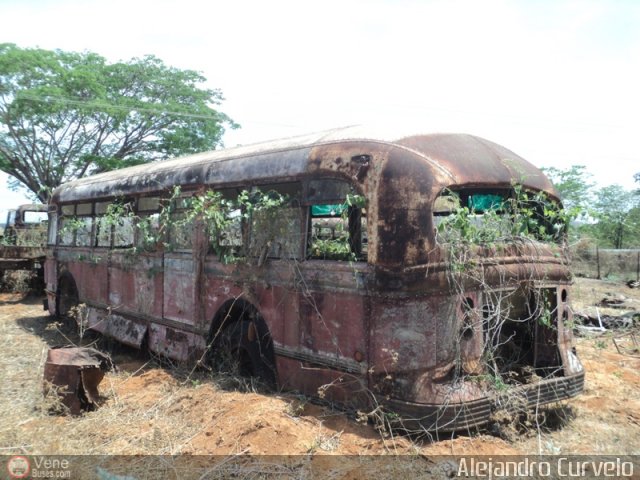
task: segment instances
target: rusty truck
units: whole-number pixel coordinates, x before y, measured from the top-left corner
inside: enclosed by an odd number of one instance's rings
[[[28,270],[35,271],[38,277],[43,279],[44,275],[43,271],[46,252],[47,226],[48,221],[47,206],[40,204],[25,204],[13,209],[8,210],[3,233],[0,239],[0,279],[6,271],[17,270]]]

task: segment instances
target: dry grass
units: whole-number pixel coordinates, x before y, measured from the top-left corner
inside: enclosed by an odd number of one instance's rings
[[[612,342],[604,338],[579,340],[578,351],[588,369],[585,394],[567,403],[543,409],[526,430],[515,430],[508,440],[490,434],[458,435],[436,441],[392,437],[384,438],[370,425],[362,424],[338,412],[322,407],[290,394],[276,393],[265,395],[248,385],[239,390],[224,377],[185,370],[175,366],[162,366],[154,359],[127,349],[113,350],[112,355],[120,370],[107,373],[99,388],[104,402],[98,410],[78,416],[50,415],[56,400],[42,396],[42,376],[44,360],[48,346],[78,342],[78,338],[45,316],[39,298],[26,299],[18,294],[2,294],[0,298],[0,419],[0,454],[151,454],[155,455],[212,454],[226,457],[239,454],[280,455],[314,455],[315,465],[320,467],[323,455],[403,454],[418,459],[440,454],[535,454],[539,453],[588,454],[600,453],[635,454],[640,453],[640,401],[636,398],[640,383],[640,359],[618,354]],[[209,467],[230,474],[239,467],[237,461],[230,461]],[[595,285],[585,283],[577,287],[576,298],[587,304],[579,292],[598,291]],[[269,471],[287,477],[291,472],[280,464],[272,464]]]
[[[314,444],[314,438],[327,439],[320,442],[321,446],[336,438],[336,431],[324,427],[325,417],[351,422],[342,415],[319,407],[310,415],[291,416],[292,405],[299,400],[293,395],[260,395],[249,382],[242,387],[237,380],[220,374],[213,376],[201,371],[190,371],[174,366],[161,366],[153,359],[136,352],[122,348],[113,352],[119,371],[107,373],[99,388],[104,400],[99,410],[78,416],[57,416],[49,414],[56,402],[56,398],[42,398],[42,374],[47,348],[53,345],[79,343],[79,339],[61,325],[44,316],[39,303],[24,304],[18,295],[5,296],[0,311],[0,359],[4,380],[1,385],[0,416],[10,420],[0,425],[0,444],[5,453],[82,454],[155,454],[170,455],[184,453],[304,453]],[[279,437],[272,432],[295,429],[304,431],[303,437],[296,443],[293,434],[283,444],[285,450],[270,451]],[[361,436],[376,439],[376,434],[368,427],[355,424],[350,430],[362,429],[369,432]]]

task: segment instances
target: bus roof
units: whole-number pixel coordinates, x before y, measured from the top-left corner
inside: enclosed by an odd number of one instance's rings
[[[541,171],[519,156],[504,147],[484,139],[466,134],[394,134],[387,131],[378,131],[358,126],[335,129],[306,135],[207,152],[144,164],[94,175],[63,184],[52,193],[51,203],[60,203],[160,191],[179,185],[185,187],[203,185],[214,185],[292,179],[308,173],[311,154],[314,148],[335,144],[351,145],[355,142],[364,145],[382,144],[409,151],[417,155],[441,176],[450,178],[450,185],[465,184],[486,185],[499,184],[508,185],[514,181],[539,190],[544,190],[557,197],[556,191]]]

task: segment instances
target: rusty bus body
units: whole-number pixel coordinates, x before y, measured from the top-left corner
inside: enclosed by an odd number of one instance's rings
[[[561,243],[535,241],[478,247],[470,262],[482,275],[482,283],[471,277],[453,283],[447,248],[437,242],[434,203],[445,191],[508,191],[517,180],[527,191],[544,192],[557,201],[557,195],[548,179],[536,168],[506,148],[475,136],[456,134],[434,134],[395,137],[376,136],[353,127],[313,135],[189,156],[97,175],[62,185],[51,196],[49,248],[45,271],[50,314],[66,313],[72,304],[86,304],[86,326],[122,342],[182,361],[199,361],[208,349],[224,348],[216,339],[222,330],[239,343],[249,370],[267,381],[363,411],[381,405],[395,413],[406,429],[461,430],[487,423],[493,410],[508,402],[504,390],[491,388],[485,356],[489,341],[506,354],[517,349],[518,374],[503,372],[509,395],[518,397],[520,407],[544,404],[576,396],[583,390],[584,371],[572,345],[569,272]],[[184,194],[210,189],[231,193],[254,188],[284,191],[291,199],[286,215],[289,234],[287,253],[269,254],[265,261],[224,264],[206,248],[202,225],[194,227],[188,249],[161,248],[130,255],[135,238],[124,241],[97,233],[106,203],[125,198],[140,215],[177,184]],[[366,198],[358,255],[347,261],[314,258],[310,245],[316,206],[342,203],[347,189]],[[86,230],[80,240],[71,236],[62,242],[61,224],[68,218],[85,218]],[[489,340],[493,323],[504,325],[499,342]],[[552,316],[543,323],[535,302],[544,302]],[[509,380],[530,370],[529,380]]]

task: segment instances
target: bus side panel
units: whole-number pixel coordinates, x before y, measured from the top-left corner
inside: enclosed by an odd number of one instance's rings
[[[152,351],[160,355],[182,362],[196,362],[204,358],[204,354],[206,347],[206,339],[201,335],[176,329],[168,326],[152,323],[148,329],[148,348]]]
[[[75,282],[79,297],[80,303],[89,302],[93,303],[102,302],[108,305],[107,259],[94,254],[92,250],[88,248],[76,248],[72,249],[62,249],[58,250],[57,255],[59,263],[59,268],[57,274],[61,275],[63,270],[67,270],[72,276]],[[55,309],[55,301],[53,307]]]
[[[291,389],[313,397],[319,397],[323,400],[340,403],[344,408],[351,409],[368,410],[372,408],[373,396],[369,393],[364,375],[350,373],[319,366],[313,363],[277,355],[276,364],[280,386],[286,390]]]
[[[132,256],[126,252],[113,251],[111,257],[109,272],[109,289],[107,306],[111,314],[106,320],[106,324],[99,323],[93,328],[124,343],[137,347],[141,346],[147,329],[146,325],[149,319],[161,318],[162,312],[162,258],[144,254]]]
[[[358,358],[363,361],[366,350],[366,336],[364,332],[364,296],[344,292],[328,291],[322,292],[314,292],[300,293],[300,320],[299,345],[322,355],[329,355],[350,361]]]
[[[134,290],[133,309],[138,313],[157,318],[161,318],[163,314],[163,285],[164,281],[163,264],[163,260],[161,254],[140,254],[135,267],[131,273],[133,277]]]
[[[332,261],[317,261],[301,265],[296,290],[289,290],[284,298],[285,318],[283,343],[276,344],[278,374],[283,387],[297,389],[308,394],[343,403],[348,407],[364,408],[370,397],[366,383],[367,359],[368,325],[368,297],[358,291],[356,278],[358,274],[352,266]]]
[[[128,261],[124,253],[113,251],[109,268],[109,284],[108,307],[115,312],[134,311],[135,299],[135,293],[134,272],[136,260],[132,261]]]
[[[243,298],[242,289],[235,283],[228,279],[211,276],[207,276],[205,283],[206,294],[205,303],[205,321],[203,327],[204,330],[208,330],[213,319],[219,310],[226,301]]]
[[[345,363],[362,362],[358,369],[367,370],[366,363],[368,320],[366,312],[367,298],[359,284],[360,275],[355,268],[341,262],[327,261],[319,261],[303,266],[301,270],[303,279],[297,292],[292,292],[297,296],[299,308],[299,336],[297,344],[304,349],[308,349],[321,355],[330,355]]]
[[[108,304],[108,267],[106,263],[84,262],[80,264],[81,270],[81,277],[76,277],[76,283],[83,283],[84,290],[83,297],[87,300],[104,304]]]
[[[426,371],[431,373],[430,377],[437,377],[439,369],[450,369],[452,359],[442,358],[442,352],[450,350],[446,345],[454,341],[456,335],[447,335],[451,330],[450,322],[455,321],[455,313],[446,298],[412,299],[404,297],[381,297],[372,305],[371,326],[370,359],[371,365],[370,385],[374,392],[411,401],[415,400],[414,385],[415,378]]]
[[[189,325],[196,325],[196,320],[195,297],[196,287],[195,263],[191,253],[165,253],[164,264],[163,295],[163,316],[168,319]]]
[[[287,290],[278,286],[262,285],[258,285],[256,289],[256,298],[258,310],[263,318],[264,318],[272,338],[281,340],[283,335],[283,314],[286,307]]]

